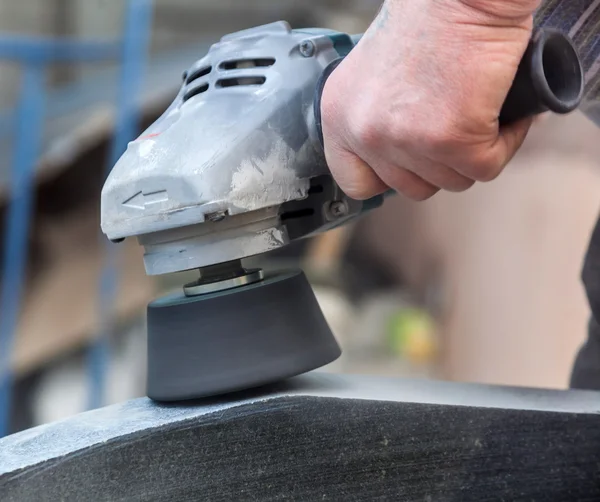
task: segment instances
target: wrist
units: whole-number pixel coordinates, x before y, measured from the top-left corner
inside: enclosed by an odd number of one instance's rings
[[[474,15],[481,17],[487,17],[499,21],[518,22],[525,21],[531,18],[541,3],[541,0],[449,0],[453,3],[460,4]]]

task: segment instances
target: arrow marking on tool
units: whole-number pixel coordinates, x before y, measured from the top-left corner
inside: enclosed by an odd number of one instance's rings
[[[141,190],[123,202],[123,206],[135,209],[142,210],[151,205],[167,201],[168,199],[168,195],[166,190],[160,190],[156,191],[145,193]]]

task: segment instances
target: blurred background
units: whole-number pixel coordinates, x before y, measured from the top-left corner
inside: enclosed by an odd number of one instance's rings
[[[364,31],[380,5],[377,0],[0,0],[0,286],[0,436],[95,407],[145,395],[145,305],[163,291],[182,283],[181,277],[148,278],[143,269],[142,250],[135,240],[109,246],[99,230],[99,195],[106,172],[131,139],[158,117],[176,95],[183,70],[204,55],[210,45],[228,32],[283,19],[294,27],[319,26],[355,33]],[[597,168],[600,146],[595,126],[579,113],[564,117],[541,118],[506,173],[497,180],[459,195],[440,194],[428,202],[416,204],[397,196],[356,224],[292,246],[260,259],[262,266],[303,265],[325,313],[345,353],[324,371],[442,379],[565,389],[574,355],[585,337],[588,309],[580,279],[581,262],[600,206],[600,176]]]

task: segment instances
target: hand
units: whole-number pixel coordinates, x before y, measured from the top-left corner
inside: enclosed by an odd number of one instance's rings
[[[360,42],[328,79],[322,96],[322,118],[326,158],[333,175],[344,192],[352,198],[366,199],[392,188],[415,200],[425,200],[441,189],[457,192],[470,188],[477,181],[486,182],[496,178],[523,143],[532,121],[528,119],[506,127],[499,128],[498,117],[532,33],[533,13],[540,2],[532,0],[387,0],[376,19]]]

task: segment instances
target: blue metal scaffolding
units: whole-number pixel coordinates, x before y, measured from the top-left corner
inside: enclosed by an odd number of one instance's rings
[[[152,23],[152,0],[127,0],[122,39],[116,42],[86,42],[58,39],[14,37],[0,37],[0,59],[13,61],[22,65],[22,80],[17,111],[13,118],[14,146],[12,156],[9,201],[2,267],[2,282],[0,294],[0,438],[8,433],[13,381],[11,362],[23,294],[23,288],[27,258],[27,242],[33,197],[35,172],[43,128],[46,90],[45,79],[47,67],[58,62],[74,62],[120,61],[119,91],[116,102],[116,116],[114,134],[106,172],[108,173],[137,131],[139,115],[135,97],[138,92],[146,62]],[[100,303],[98,307],[99,330],[89,354],[89,409],[103,405],[106,372],[108,365],[108,337],[111,327],[114,294],[118,286],[116,270],[116,248],[106,241],[105,262],[99,283]]]

